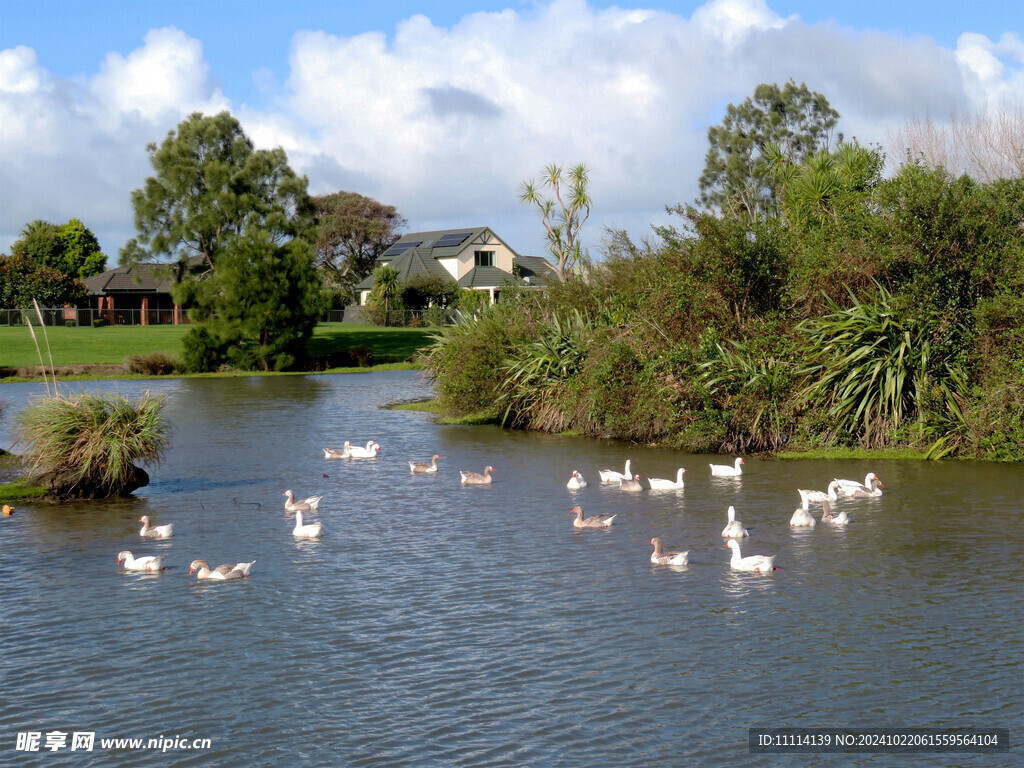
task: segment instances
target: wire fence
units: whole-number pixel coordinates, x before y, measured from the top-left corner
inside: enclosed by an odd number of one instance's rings
[[[70,308],[40,308],[45,326],[87,327],[157,325],[168,325],[177,323],[186,325],[190,322],[186,312],[167,309],[156,310]],[[324,323],[359,323],[390,327],[436,327],[453,324],[457,319],[457,311],[452,309],[428,308],[420,311],[404,310],[370,310],[361,306],[348,306],[343,309],[327,310],[322,313],[319,322]],[[0,309],[0,325],[15,326],[31,324],[38,325],[40,320],[34,308],[21,309]]]

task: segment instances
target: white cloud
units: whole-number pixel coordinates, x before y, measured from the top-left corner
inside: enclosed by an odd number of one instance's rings
[[[262,111],[232,106],[203,55],[201,42],[174,28],[152,30],[137,51],[106,56],[93,76],[77,82],[54,77],[23,46],[0,53],[0,251],[7,248],[25,222],[40,217],[62,222],[75,215],[95,230],[111,256],[131,233],[130,193],[150,172],[144,145],[159,140],[190,112],[232,108],[258,147],[284,146],[295,169],[308,175],[314,194],[351,188],[397,206],[415,228],[489,224],[523,252],[542,253],[542,233],[533,213],[516,202],[516,186],[551,162],[586,162],[592,167],[594,207],[588,242],[597,244],[602,224],[626,226],[639,235],[650,222],[665,220],[664,205],[694,200],[706,150],[706,128],[718,122],[726,104],[744,100],[758,83],[795,80],[825,94],[842,115],[841,130],[864,141],[884,141],[889,128],[926,113],[937,116],[1024,95],[1024,44],[1009,31],[997,41],[966,31],[953,51],[925,38],[910,39],[830,24],[807,26],[797,17],[781,18],[765,0],[712,0],[688,17],[656,10],[595,9],[582,0],[557,0],[528,10],[469,14],[451,28],[437,27],[425,16],[410,17],[394,29],[342,38],[322,31],[300,32],[292,40],[289,77],[280,85],[267,68],[252,74],[275,106]]]

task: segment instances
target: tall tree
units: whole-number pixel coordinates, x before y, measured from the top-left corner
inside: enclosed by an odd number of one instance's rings
[[[589,216],[592,202],[589,192],[589,168],[583,164],[578,164],[565,173],[560,165],[552,164],[545,169],[545,173],[539,182],[532,179],[521,184],[519,198],[525,204],[536,207],[540,213],[545,228],[549,251],[556,262],[556,272],[560,281],[564,283],[567,279],[567,269],[581,260],[580,230]],[[549,190],[553,197],[545,197],[542,190]]]
[[[56,270],[73,278],[85,278],[104,271],[107,257],[102,253],[96,235],[75,217],[61,226],[41,220],[30,221],[22,231],[22,237],[12,245],[12,252],[26,254],[35,259],[38,264]]]
[[[331,282],[348,303],[355,299],[354,286],[373,271],[377,258],[400,237],[400,231],[407,223],[394,207],[354,192],[340,191],[335,193],[311,198],[316,210],[316,229],[314,252],[317,266],[328,272]]]
[[[63,248],[63,261],[65,273],[83,279],[105,271],[106,257],[101,251],[98,240],[93,232],[86,227],[78,218],[73,218],[59,228],[59,235]]]
[[[295,367],[305,355],[305,344],[319,318],[321,285],[312,264],[312,252],[308,243],[299,237],[279,246],[261,230],[254,230],[233,240],[231,249],[219,259],[215,279],[199,282],[193,317],[202,321],[207,329],[201,344],[209,350],[211,338],[215,349],[213,364],[225,361],[238,368],[266,370],[283,370]]]
[[[829,148],[839,116],[823,95],[812,91],[802,82],[798,87],[792,79],[781,88],[776,84],[758,84],[753,96],[738,105],[730,104],[722,123],[709,129],[708,138],[710,146],[705,159],[705,168],[699,180],[701,204],[752,219],[777,214],[779,202],[767,168],[760,160],[765,144],[773,142],[790,162],[801,163],[815,153]]]
[[[301,355],[320,311],[319,292],[310,243],[313,207],[306,191],[307,180],[290,169],[283,149],[256,150],[236,119],[226,111],[210,118],[195,112],[168,135],[159,148],[153,143],[147,147],[155,173],[132,196],[138,237],[130,240],[120,254],[124,263],[146,258],[172,257],[178,261],[173,297],[190,310],[190,317],[209,326],[194,329],[185,337],[186,358],[211,368],[226,360],[238,366],[280,369],[292,366]]]
[[[150,144],[146,148],[156,175],[148,178],[143,187],[131,193],[138,235],[121,250],[122,261],[133,261],[143,257],[170,257],[183,261],[197,256],[208,269],[214,269],[218,259],[230,249],[233,239],[257,228],[279,245],[308,232],[312,222],[313,208],[306,190],[307,178],[296,175],[288,165],[284,149],[256,150],[237,120],[226,111],[211,117],[194,112],[164,139],[162,145]]]

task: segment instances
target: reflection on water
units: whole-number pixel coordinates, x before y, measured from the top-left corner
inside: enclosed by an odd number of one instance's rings
[[[1019,466],[967,463],[828,461],[782,462],[747,457],[742,478],[711,478],[706,464],[723,459],[577,438],[437,425],[426,414],[378,409],[381,403],[413,399],[430,391],[417,373],[363,375],[85,383],[73,385],[135,394],[148,387],[166,394],[174,434],[167,459],[132,499],[61,505],[26,505],[0,524],[0,635],[3,639],[0,731],[87,729],[102,737],[178,735],[213,739],[211,752],[179,752],[166,764],[454,766],[792,765],[792,757],[747,754],[748,726],[1002,726],[1020,733],[1021,639],[1022,478]],[[853,519],[846,529],[789,527],[799,488],[824,488],[833,477],[863,477],[870,470],[883,477],[884,497],[838,503]],[[780,570],[769,575],[732,571],[721,534],[729,504],[750,531],[743,554],[776,554]],[[685,490],[629,493],[596,482],[598,467],[622,467],[627,458],[641,477],[672,477],[685,466]],[[295,540],[281,493],[325,496],[311,520],[324,523],[323,540]],[[256,560],[251,578],[226,582],[198,581],[187,570],[196,557],[217,563]],[[322,449],[374,437],[385,449],[376,460],[326,461]],[[5,385],[0,443],[10,443],[10,423],[36,385]],[[123,572],[114,561],[122,549],[165,557],[165,573]],[[904,755],[846,755],[843,765],[919,765],[934,759]],[[691,554],[688,566],[651,565],[651,537]],[[575,530],[569,510],[578,503],[590,515],[617,514],[609,529]],[[139,754],[109,751],[83,756],[75,765],[138,764]],[[141,515],[176,526],[171,540],[141,540]],[[493,486],[461,487],[457,470],[479,471],[496,466]],[[941,764],[1012,766],[1010,755],[961,756]],[[437,475],[410,475],[407,462],[442,455]],[[60,758],[5,754],[4,763],[56,765]],[[565,487],[574,468],[591,483],[577,492]],[[800,764],[831,765],[835,760],[811,755]]]

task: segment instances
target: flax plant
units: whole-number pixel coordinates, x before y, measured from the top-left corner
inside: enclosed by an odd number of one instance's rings
[[[520,346],[506,360],[502,368],[504,377],[501,387],[501,401],[506,405],[502,421],[518,425],[526,425],[541,429],[559,431],[568,425],[568,417],[562,406],[565,383],[577,375],[586,357],[586,339],[596,324],[577,309],[562,318],[556,315],[542,328],[538,339]]]
[[[59,395],[39,400],[24,411],[18,418],[19,439],[28,446],[25,454],[35,476],[52,479],[53,490],[66,495],[112,496],[137,486],[135,462],[152,463],[159,461],[168,444],[168,424],[163,414],[164,398],[147,393],[134,403],[120,395],[84,393],[72,396]]]
[[[895,309],[892,295],[879,286],[878,299],[871,304],[853,300],[852,306],[843,309],[829,299],[831,313],[819,319],[807,321],[798,327],[810,338],[810,364],[800,371],[812,379],[799,395],[809,404],[822,404],[834,421],[833,432],[859,438],[868,448],[882,446],[915,416],[920,435],[924,436],[927,398],[935,388],[944,406],[937,420],[949,436],[963,420],[961,406],[966,386],[964,373],[949,356],[937,354],[932,342],[939,333],[939,323],[903,315]]]
[[[790,389],[794,376],[794,366],[786,360],[756,355],[743,343],[731,340],[729,348],[716,343],[712,358],[698,365],[698,381],[714,395],[728,402],[734,398],[742,402],[753,402],[745,410],[741,431],[748,433],[747,437],[733,436],[731,444],[722,447],[732,451],[777,449],[788,440],[789,423],[779,405]]]

